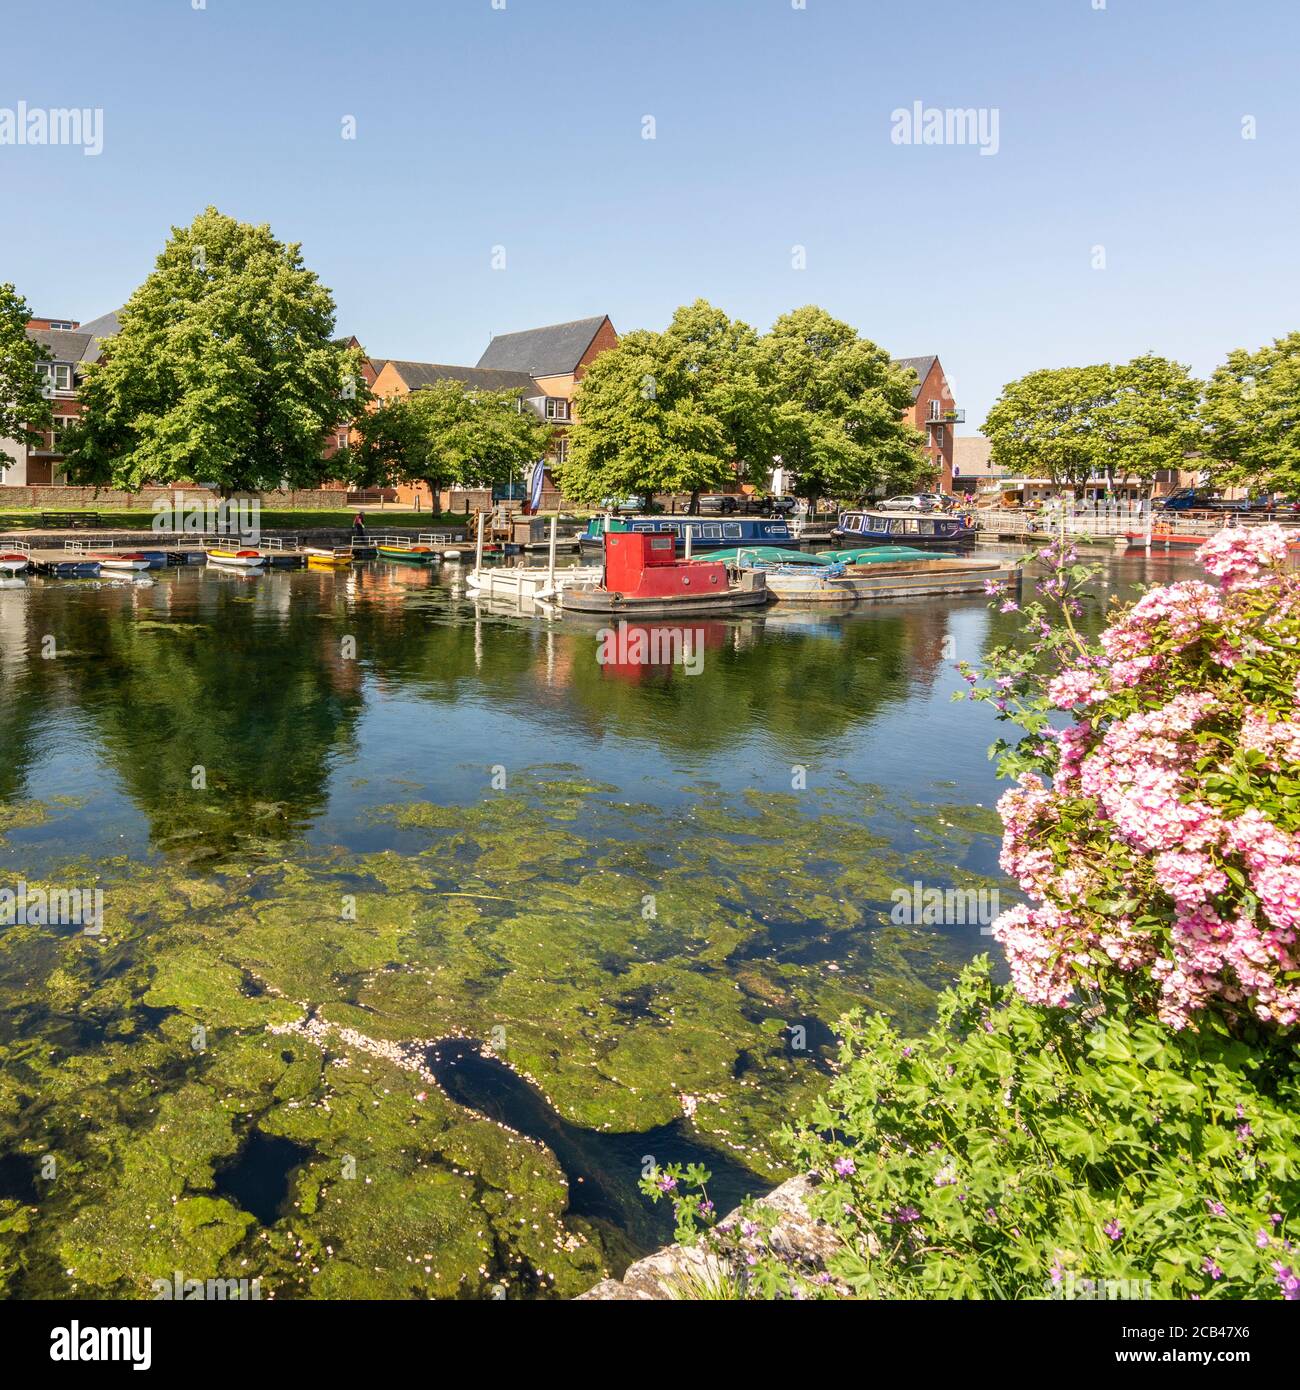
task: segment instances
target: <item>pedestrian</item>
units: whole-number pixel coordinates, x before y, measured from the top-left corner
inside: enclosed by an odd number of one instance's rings
[[[352,528],[352,532],[354,539],[362,539],[365,535],[365,526],[363,514],[359,510],[355,515]]]

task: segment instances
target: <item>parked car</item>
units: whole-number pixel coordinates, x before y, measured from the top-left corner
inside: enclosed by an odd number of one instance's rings
[[[941,498],[935,493],[916,493],[895,496],[884,500],[879,505],[881,509],[907,511],[930,511],[940,506]]]
[[[601,501],[601,511],[615,512],[623,514],[641,514],[645,509],[643,499],[636,497],[626,497],[622,498],[606,498]]]
[[[745,499],[733,494],[708,494],[699,496],[698,505],[700,513],[729,515],[737,513]]]

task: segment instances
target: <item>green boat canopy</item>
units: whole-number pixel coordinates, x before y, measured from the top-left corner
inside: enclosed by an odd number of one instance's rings
[[[907,561],[933,561],[936,557],[934,553],[907,546],[883,545],[812,553],[767,546],[748,546],[702,552],[694,558],[747,566],[780,564],[791,565],[824,566],[838,564],[862,564]]]

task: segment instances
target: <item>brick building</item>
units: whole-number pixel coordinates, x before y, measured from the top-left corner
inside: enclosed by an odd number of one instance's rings
[[[938,355],[895,359],[893,366],[913,369],[918,380],[913,392],[913,405],[904,418],[925,436],[923,448],[934,482],[941,491],[953,491],[953,468],[955,452],[954,425],[964,422],[966,412],[958,409]]]

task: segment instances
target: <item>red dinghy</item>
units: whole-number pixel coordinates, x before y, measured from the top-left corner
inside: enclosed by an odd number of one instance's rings
[[[30,563],[30,558],[27,554],[20,552],[5,552],[0,554],[0,573],[10,575],[20,574],[26,571]]]
[[[138,571],[150,568],[150,557],[141,552],[110,552],[89,556],[88,558],[98,563],[105,569]]]

